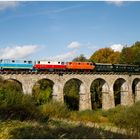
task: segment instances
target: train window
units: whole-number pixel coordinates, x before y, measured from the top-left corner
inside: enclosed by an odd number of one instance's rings
[[[15,61],[16,60],[12,60],[13,64]]]
[[[92,63],[89,64],[92,65]]]
[[[3,60],[0,60],[0,64],[2,61]]]
[[[64,64],[64,62],[61,62],[61,64]]]
[[[60,64],[60,62],[57,63]]]
[[[80,65],[82,63],[77,63]]]
[[[69,64],[71,65],[73,63],[70,62]]]
[[[86,64],[89,65],[89,63]]]
[[[29,64],[33,63],[31,62],[33,61],[28,61]]]
[[[24,61],[25,64],[27,61]]]
[[[38,61],[38,64],[40,64],[40,61]]]
[[[48,63],[50,64],[50,60]]]

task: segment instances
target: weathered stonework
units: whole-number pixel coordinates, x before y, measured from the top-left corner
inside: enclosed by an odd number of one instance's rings
[[[107,109],[115,107],[114,98],[114,94],[113,87],[116,81],[118,80],[122,81],[121,88],[121,104],[124,105],[130,105],[134,103],[134,96],[132,93],[132,86],[135,81],[135,101],[139,101],[140,99],[140,75],[131,75],[109,74],[65,74],[61,75],[55,74],[2,74],[1,77],[6,80],[10,79],[15,80],[21,83],[24,95],[25,94],[31,94],[32,92],[33,87],[39,80],[44,79],[48,79],[52,81],[54,83],[53,88],[53,100],[61,101],[63,104],[64,100],[63,90],[66,83],[68,81],[72,79],[77,79],[81,81],[80,91],[79,93],[80,97],[79,106],[79,110],[82,110],[91,109],[91,96],[90,89],[92,82],[98,79],[101,80],[102,84],[102,107],[103,109]]]

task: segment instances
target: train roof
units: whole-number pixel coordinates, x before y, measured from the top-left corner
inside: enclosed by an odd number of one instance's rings
[[[48,64],[59,65],[64,65],[66,63],[62,61],[54,61],[42,60],[37,60],[36,63],[39,64],[46,64],[50,65]]]
[[[110,63],[93,63],[96,65],[113,65]]]
[[[88,62],[87,60],[87,62],[75,61],[71,61],[66,63],[91,63],[93,62]]]
[[[119,66],[139,66],[139,65],[127,64],[114,64],[112,65]]]
[[[62,62],[64,61],[60,61],[48,60],[38,60],[36,61],[47,62]]]
[[[0,62],[34,62],[32,60],[22,59],[0,59]]]
[[[30,59],[0,59],[1,61],[5,60],[3,61],[13,61],[11,60],[20,61],[33,61]]]

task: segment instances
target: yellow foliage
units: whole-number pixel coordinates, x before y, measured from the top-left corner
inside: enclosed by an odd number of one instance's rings
[[[113,52],[115,51],[110,48],[103,48],[98,50],[90,57],[91,62],[92,61],[98,63],[119,63],[120,52]]]

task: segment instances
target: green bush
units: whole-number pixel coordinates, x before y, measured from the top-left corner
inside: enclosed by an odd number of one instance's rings
[[[117,126],[121,128],[125,128],[128,134],[134,135],[135,137],[140,138],[140,102],[138,102],[132,106],[125,109],[126,110],[121,111],[118,113],[116,115],[113,121],[114,121],[114,122]]]
[[[69,111],[66,106],[66,105],[59,102],[57,102],[51,101],[47,103],[43,105],[42,105],[39,107],[42,114],[47,115],[49,115],[51,117],[61,118],[65,118],[69,116]]]
[[[110,109],[106,111],[102,111],[102,116],[107,117],[111,123],[112,123],[121,129],[122,129],[122,128],[126,130],[127,135],[130,135],[135,137],[140,138],[140,102],[135,103],[133,106],[127,107],[129,106],[123,106],[119,105],[116,107],[112,109]]]
[[[38,93],[33,94],[33,97],[37,105],[41,105],[47,103],[49,101],[50,101],[52,95],[52,91],[51,87],[48,87],[47,90],[40,90],[40,92]]]
[[[102,109],[101,114],[103,117],[107,117],[111,123],[114,123],[114,121],[118,115],[119,113],[120,115],[120,113],[125,111],[127,107],[125,106],[117,105],[116,107],[108,110],[103,110]]]
[[[39,110],[36,106],[31,96],[29,95],[24,95],[20,93],[10,92],[12,93],[5,92],[4,95],[1,91],[0,95],[2,95],[5,97],[0,96],[4,99],[0,101],[0,119],[16,119],[23,120],[30,119],[43,120],[43,121],[48,119],[48,116],[41,114]]]
[[[64,101],[66,104],[68,108],[68,109],[73,110],[79,110],[79,96],[80,98],[79,94],[80,86],[81,82],[75,79],[72,79],[70,80],[65,84],[64,89]]]
[[[17,119],[21,120],[30,119],[43,120],[43,121],[48,119],[48,116],[41,114],[39,110],[35,104],[35,102],[32,97],[33,96],[27,95],[22,94],[22,89],[20,84],[16,82],[11,80],[7,81],[5,81],[2,79],[0,79],[0,119]]]
[[[41,105],[46,103],[50,101],[52,97],[52,91],[53,83],[45,79],[41,80],[33,87],[33,94],[32,94],[34,99],[36,103],[36,105]]]

